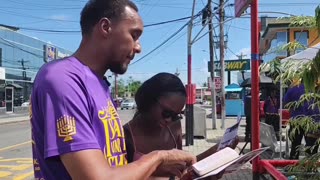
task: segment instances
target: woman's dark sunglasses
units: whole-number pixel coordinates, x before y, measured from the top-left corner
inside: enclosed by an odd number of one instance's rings
[[[182,117],[181,113],[177,113],[169,109],[168,109],[162,105],[162,104],[158,102],[158,103],[162,109],[162,113],[161,114],[164,119],[171,118],[172,121],[177,121],[182,119]]]

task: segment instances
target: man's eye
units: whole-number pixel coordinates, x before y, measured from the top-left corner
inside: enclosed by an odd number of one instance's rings
[[[135,40],[136,40],[138,36],[136,34],[132,34],[132,38]]]

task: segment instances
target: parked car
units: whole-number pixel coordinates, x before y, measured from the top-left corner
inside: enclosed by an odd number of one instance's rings
[[[136,104],[134,100],[135,99],[128,99],[124,100],[121,104],[121,110],[126,109],[135,109],[136,108]]]
[[[25,102],[21,104],[21,107],[28,107],[30,103],[29,102]]]

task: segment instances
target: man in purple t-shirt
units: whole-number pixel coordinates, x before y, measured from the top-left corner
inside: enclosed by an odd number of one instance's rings
[[[195,162],[195,157],[185,152],[179,150],[161,151],[156,151],[144,156],[139,160],[127,165],[126,148],[122,126],[110,95],[109,86],[104,79],[104,75],[108,69],[117,74],[125,73],[130,62],[141,49],[139,38],[143,30],[143,24],[135,4],[128,0],[90,0],[81,12],[82,41],[79,48],[72,57],[53,61],[43,66],[39,71],[35,79],[31,101],[31,114],[33,159],[35,179],[59,180],[64,179],[144,179],[150,176],[157,167],[175,163],[184,163],[189,164]],[[182,169],[173,169],[172,172],[181,172]],[[111,168],[121,166],[121,168]]]

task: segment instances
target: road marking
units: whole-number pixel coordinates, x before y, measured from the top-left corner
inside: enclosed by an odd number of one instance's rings
[[[0,178],[6,177],[12,174],[11,172],[5,171],[0,171]]]
[[[13,178],[13,180],[23,180],[27,178],[32,176],[34,173],[35,172],[31,171],[25,174],[20,175]]]
[[[12,162],[16,161],[17,163],[21,162],[19,163],[24,162],[24,164],[26,160],[27,162],[28,163],[32,163],[33,162],[32,158],[18,158],[4,159],[1,157],[0,158],[0,162]]]
[[[6,168],[11,170],[12,171],[20,171],[28,169],[33,166],[31,165],[33,164],[22,164],[20,165],[0,165],[0,168]]]
[[[32,143],[30,142],[32,141],[28,141],[21,143],[10,146],[4,147],[5,148],[0,148],[0,152],[3,151],[7,150],[21,146],[28,144]]]

